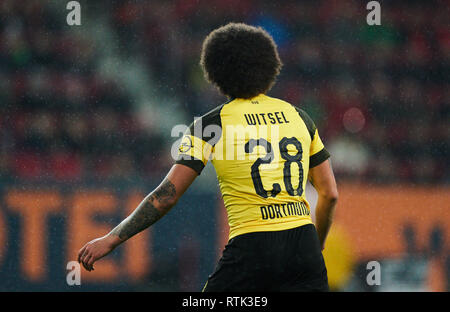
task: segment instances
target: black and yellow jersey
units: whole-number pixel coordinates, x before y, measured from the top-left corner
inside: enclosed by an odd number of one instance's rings
[[[182,138],[176,163],[188,166],[200,173],[209,159],[214,164],[227,213],[230,230],[230,239],[238,235],[253,232],[285,230],[311,223],[310,206],[305,197],[305,189],[309,169],[320,164],[328,158],[329,154],[324,147],[314,123],[304,111],[282,100],[261,94],[251,99],[234,99],[214,109],[200,118],[196,119]]]

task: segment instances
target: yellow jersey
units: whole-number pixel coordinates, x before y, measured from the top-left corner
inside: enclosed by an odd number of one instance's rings
[[[285,230],[311,223],[310,206],[305,196],[305,190],[309,169],[320,164],[330,156],[323,144],[313,121],[304,111],[282,100],[261,94],[251,99],[234,99],[214,109],[193,122],[181,140],[176,163],[188,166],[200,173],[209,159],[214,166],[227,213],[230,230],[230,239],[238,235],[252,232]]]

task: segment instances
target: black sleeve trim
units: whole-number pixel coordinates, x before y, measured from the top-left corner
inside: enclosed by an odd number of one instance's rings
[[[175,162],[176,164],[180,164],[189,167],[195,171],[200,175],[205,166],[203,162],[200,160],[196,158],[192,157],[192,159],[180,159]]]
[[[320,164],[329,158],[330,156],[329,152],[324,148],[322,150],[315,154],[310,157],[310,162],[309,167],[312,168],[319,165]]]

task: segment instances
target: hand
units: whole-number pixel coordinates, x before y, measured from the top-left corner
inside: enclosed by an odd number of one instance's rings
[[[117,245],[113,237],[108,235],[103,237],[95,239],[91,241],[86,244],[79,250],[78,257],[78,262],[83,264],[84,268],[88,271],[94,270],[93,263],[110,253]]]

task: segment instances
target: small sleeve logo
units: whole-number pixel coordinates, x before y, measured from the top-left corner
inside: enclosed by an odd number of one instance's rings
[[[184,136],[180,145],[179,150],[180,153],[186,153],[193,147],[192,140],[190,137],[191,136]]]

